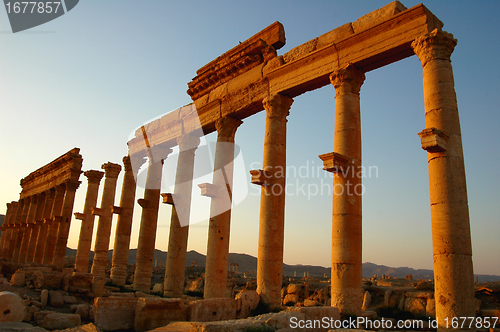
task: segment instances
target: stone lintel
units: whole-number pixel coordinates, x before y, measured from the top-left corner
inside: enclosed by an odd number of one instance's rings
[[[137,200],[138,204],[144,209],[148,207],[149,205],[149,201],[143,198]]]
[[[338,173],[342,172],[344,168],[346,168],[349,163],[350,159],[349,158],[338,153],[333,152],[317,156],[323,161],[323,169],[326,171],[334,173]]]
[[[171,193],[161,193],[161,195],[163,198],[163,199],[162,203],[172,205],[173,207],[174,203],[174,199],[173,196],[175,196]]]
[[[423,130],[422,132],[418,133],[421,139],[422,148],[428,152],[443,152],[447,150],[447,142],[449,135],[444,132],[433,127],[434,128],[428,128]]]
[[[21,180],[21,187],[23,188],[21,193],[20,198],[31,196],[42,193],[64,183],[77,181],[82,171],[81,170],[83,159],[79,153],[80,149],[78,148],[74,148],[50,163],[29,174],[29,175]]]
[[[265,186],[270,185],[269,180],[272,176],[273,175],[264,170],[259,169],[257,170],[251,170],[250,173],[252,177],[251,178],[251,182],[252,184],[256,184],[261,186]]]
[[[91,209],[91,211],[93,215],[97,215],[99,216],[103,215],[103,211],[104,212],[102,208],[99,208],[95,207]]]
[[[122,208],[117,206],[114,206],[111,208],[112,214],[118,214],[118,215],[122,213]]]
[[[219,187],[216,185],[215,185],[208,183],[203,183],[198,185],[198,186],[201,190],[201,194],[202,196],[214,198],[218,196],[219,191]]]
[[[84,213],[80,213],[76,212],[74,213],[75,219],[79,220],[83,220],[85,219],[85,215]]]

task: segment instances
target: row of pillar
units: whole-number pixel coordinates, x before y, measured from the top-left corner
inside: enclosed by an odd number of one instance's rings
[[[24,263],[28,262],[48,264],[63,266],[75,194],[81,182],[72,180],[66,182],[39,194],[21,198],[18,202],[7,203],[7,211],[0,240],[0,254],[2,259],[16,263]]]
[[[474,302],[471,241],[460,127],[450,57],[456,42],[450,34],[436,30],[412,42],[412,46],[422,63],[423,69],[426,129],[420,134],[423,147],[428,153],[437,316],[442,317],[474,316]],[[362,183],[357,170],[362,166],[360,106],[360,89],[365,79],[364,72],[350,64],[330,74],[330,80],[335,89],[335,129],[334,152],[320,156],[327,171],[333,172],[334,188],[343,188],[342,192],[333,194],[331,303],[345,314],[361,315],[362,299],[362,190],[356,190]],[[261,198],[258,251],[257,289],[262,301],[268,304],[280,304],[282,283],[286,170],[286,120],[293,100],[285,95],[271,95],[262,102],[266,112],[263,170],[251,170],[252,182],[261,186]],[[104,173],[97,171],[85,171],[89,184],[83,213],[76,216],[82,221],[76,264],[77,272],[86,272],[95,214],[99,217],[92,274],[105,274],[112,216],[118,214],[111,277],[116,284],[125,284],[135,190],[135,178],[129,157],[124,157],[125,174],[120,206],[114,207],[116,181],[122,167],[111,163],[103,164]],[[2,257],[16,262],[33,261],[62,265],[74,197],[78,183],[67,183],[48,192],[9,203],[6,218],[7,229],[2,234],[0,245]],[[229,247],[235,133],[242,121],[228,116],[216,121],[217,136],[213,184],[206,184],[201,187],[211,199],[211,217],[209,223],[204,298],[225,297]],[[189,227],[180,223],[180,217],[189,219],[195,150],[200,138],[185,134],[176,139],[180,149],[173,196],[163,193],[165,203],[173,204],[164,287],[166,296],[178,297],[182,294]],[[150,154],[144,198],[137,200],[142,209],[134,285],[135,290],[150,291],[161,186],[163,161],[170,152],[168,148],[159,159]],[[101,208],[96,207],[98,187],[104,174],[105,180]],[[43,249],[39,238],[46,244]]]

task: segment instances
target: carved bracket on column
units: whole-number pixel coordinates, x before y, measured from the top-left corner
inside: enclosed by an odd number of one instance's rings
[[[54,216],[53,219],[54,222],[59,223],[63,221],[63,217],[61,216]]]
[[[112,206],[111,209],[111,213],[114,214],[118,214],[118,215],[122,213],[122,208],[117,206]]]
[[[326,171],[334,173],[338,173],[343,171],[348,165],[350,160],[349,158],[338,153],[333,152],[317,156],[323,161],[323,169]]]
[[[144,209],[148,207],[149,203],[149,201],[146,201],[148,200],[141,198],[143,199],[138,199],[137,201],[140,206]]]
[[[257,169],[259,170],[252,170],[250,171],[251,177],[252,175],[251,182],[252,184],[256,184],[261,186],[265,186],[269,185],[269,180],[272,176],[273,175],[268,172],[264,170],[263,170]]]
[[[173,207],[174,203],[173,194],[171,193],[163,193],[160,195],[164,198],[163,199],[162,203],[172,205]]]
[[[201,194],[202,196],[214,198],[218,196],[219,189],[218,186],[208,183],[203,183],[198,185],[198,186],[201,190]]]
[[[91,209],[93,215],[96,215],[101,216],[103,214],[103,210],[100,208],[94,207],[96,208],[92,208],[92,211]]]
[[[449,135],[442,131],[433,127],[429,128],[423,130],[422,132],[418,133],[421,139],[422,148],[428,152],[443,152],[447,150],[447,142]]]
[[[85,214],[83,213],[74,213],[75,218],[78,220],[84,220],[85,218]]]

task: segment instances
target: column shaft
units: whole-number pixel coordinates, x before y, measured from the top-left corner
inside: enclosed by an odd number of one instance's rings
[[[456,41],[451,34],[441,31],[435,30],[429,34],[416,39],[411,45],[422,62],[426,128],[439,130],[446,135],[446,149],[438,151],[428,150],[428,160],[432,229],[435,282],[436,314],[440,323],[438,330],[447,330],[443,319],[448,318],[450,322],[453,317],[475,317],[474,281],[469,214],[461,133],[454,83],[453,72],[450,58],[456,44]]]
[[[24,236],[25,232],[25,224],[27,219],[28,213],[30,206],[30,197],[23,198],[23,205],[21,211],[18,211],[16,218],[16,223],[17,223],[16,227],[19,227],[15,241],[12,261],[14,263],[18,263],[22,261],[20,259],[22,250],[21,249]]]
[[[63,267],[66,250],[66,248],[69,232],[72,215],[73,207],[75,196],[76,191],[80,184],[80,181],[73,181],[75,180],[66,182],[66,187],[62,209],[61,216],[61,220],[59,223],[57,233],[57,239],[52,264],[59,267]]]
[[[28,215],[24,224],[25,229],[21,245],[19,258],[18,263],[25,263],[27,260],[27,258],[29,243],[33,229],[36,211],[38,200],[38,195],[34,195],[30,197],[30,202],[29,206]]]
[[[46,197],[45,204],[43,210],[43,214],[41,220],[41,224],[37,238],[35,251],[34,256],[34,262],[39,264],[43,262],[43,256],[48,233],[48,227],[47,220],[50,219],[51,210],[54,203],[55,189],[51,189],[46,192]]]
[[[218,189],[218,195],[212,198],[211,203],[207,249],[206,268],[205,277],[204,298],[221,298],[226,297],[226,286],[228,265],[229,243],[231,211],[233,173],[234,147],[234,138],[237,128],[242,122],[241,120],[229,117],[220,118],[216,123],[216,127],[218,134],[215,156],[214,167],[213,185]]]
[[[41,225],[43,222],[42,217],[46,199],[47,199],[46,193],[41,193],[37,195],[37,199],[35,215],[33,222],[33,226],[31,231],[31,235],[29,241],[26,262],[34,262],[34,257],[37,241],[38,236]]]
[[[11,203],[7,203],[8,209],[4,222],[4,226],[9,226],[7,230],[2,231],[2,242],[0,245],[0,259],[4,259],[8,262],[11,258],[9,255],[13,230],[13,226],[17,212],[18,206],[18,202],[12,201]]]
[[[94,250],[94,258],[91,272],[94,274],[104,275],[108,265],[108,259],[107,255],[109,250],[109,246],[112,224],[112,209],[114,205],[116,190],[117,178],[121,170],[121,166],[120,165],[109,162],[101,166],[105,171],[105,178],[100,210],[96,235],[96,238]]]
[[[185,270],[187,250],[190,211],[194,166],[195,150],[200,142],[199,138],[189,135],[184,135],[176,139],[180,150],[179,154],[176,173],[174,195],[174,204],[172,208],[167,258],[166,263],[164,289],[164,296],[177,298],[182,295],[184,288]]]
[[[133,218],[133,213],[136,194],[136,184],[134,172],[131,161],[130,156],[126,156],[123,158],[124,170],[125,170],[120,201],[120,211],[118,215],[117,222],[112,260],[111,279],[115,285],[125,285],[126,281],[130,242]]]
[[[144,199],[138,201],[143,209],[142,211],[137,252],[136,265],[133,288],[145,292],[149,292],[151,288],[151,282],[157,226],[162,174],[163,160],[150,162],[147,173],[146,186],[144,193]]]
[[[56,187],[56,190],[53,204],[51,214],[49,219],[44,221],[48,226],[48,235],[46,241],[43,258],[43,264],[52,264],[54,256],[58,230],[59,222],[55,219],[59,220],[58,217],[61,217],[64,199],[65,189],[65,185],[63,184]]]
[[[290,98],[280,95],[274,95],[264,100],[263,103],[266,110],[266,120],[263,161],[263,167],[269,184],[262,186],[261,193],[258,257],[257,270],[257,291],[261,297],[261,301],[269,305],[281,305],[281,294],[283,271],[284,221],[285,209],[286,163],[286,125],[290,107],[294,101]]]
[[[81,221],[81,226],[75,262],[75,270],[79,273],[88,273],[89,267],[89,260],[95,216],[93,215],[92,210],[96,207],[100,182],[105,173],[103,172],[95,170],[90,170],[83,173],[88,179],[87,189],[83,213],[83,218]]]
[[[361,166],[361,134],[359,90],[365,78],[364,74],[352,65],[350,65],[331,74],[330,79],[336,90],[335,105],[335,119],[334,152],[342,155],[350,160],[342,172],[334,174],[333,185],[332,244],[331,305],[339,308],[342,314],[360,315],[362,304],[362,199],[361,177],[357,175]]]

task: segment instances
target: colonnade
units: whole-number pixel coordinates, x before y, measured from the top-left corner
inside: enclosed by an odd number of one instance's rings
[[[420,134],[422,146],[428,153],[436,298],[437,317],[474,317],[474,300],[471,241],[460,126],[450,57],[456,43],[452,35],[437,29],[414,40],[411,47],[422,63],[426,128]],[[325,170],[333,173],[334,188],[343,188],[342,193],[333,193],[331,303],[344,314],[361,315],[362,302],[362,212],[361,181],[358,170],[362,166],[360,107],[360,90],[365,78],[364,70],[351,63],[330,73],[330,81],[335,90],[334,151],[319,156],[323,161]],[[180,297],[183,291],[189,227],[184,222],[189,219],[195,152],[200,141],[198,136],[182,132],[175,141],[180,146],[174,194],[161,194],[162,165],[170,153],[172,146],[155,146],[154,154],[147,141],[148,165],[144,198],[137,200],[142,209],[133,288],[138,290],[150,292],[160,197],[164,198],[163,203],[173,204],[164,285],[164,296]],[[253,183],[261,186],[261,199],[258,248],[257,289],[262,302],[271,305],[280,304],[282,284],[286,171],[286,125],[293,98],[277,92],[262,99],[262,105],[266,112],[263,169],[250,171]],[[62,265],[64,257],[74,198],[80,181],[73,179],[32,195],[21,195],[20,201],[8,203],[5,224],[0,241],[0,253],[4,259],[22,263],[29,262]],[[88,180],[84,212],[75,214],[82,222],[75,268],[77,272],[87,272],[94,217],[99,216],[92,273],[105,274],[112,216],[118,213],[118,219],[111,272],[111,277],[116,284],[123,285],[125,281],[136,186],[135,179],[138,167],[131,167],[131,155],[123,159],[125,171],[120,206],[114,206],[117,177],[121,170],[121,165],[109,163],[103,165],[104,172],[90,170],[84,173]],[[225,297],[228,266],[235,134],[242,120],[225,114],[214,122],[217,135],[213,184],[201,184],[202,194],[211,198],[204,294],[205,299]],[[99,184],[104,175],[105,179],[101,207],[96,207]]]

